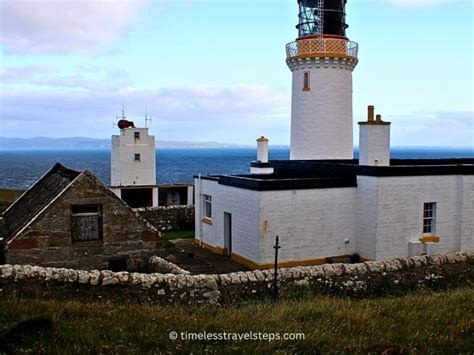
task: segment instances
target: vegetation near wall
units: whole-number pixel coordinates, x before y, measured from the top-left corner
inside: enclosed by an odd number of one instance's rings
[[[152,303],[219,304],[230,303],[238,299],[253,298],[271,293],[273,276],[271,270],[259,270],[216,275],[162,274],[149,274],[103,271],[84,271],[68,269],[46,268],[24,265],[1,265],[0,270],[0,286],[3,295],[26,295],[34,297],[45,297],[69,299],[105,299],[123,302],[134,301]],[[355,298],[386,294],[398,294],[418,288],[445,288],[468,283],[474,279],[474,250],[443,255],[402,258],[353,264],[328,264],[316,266],[300,267],[279,270],[279,284],[282,289],[301,288],[310,289],[320,293],[341,295]]]

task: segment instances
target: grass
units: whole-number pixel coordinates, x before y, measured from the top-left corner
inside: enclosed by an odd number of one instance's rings
[[[97,352],[130,353],[166,352],[221,353],[263,353],[279,351],[286,353],[306,352],[319,353],[406,353],[410,352],[433,353],[471,353],[474,349],[474,287],[468,287],[439,293],[422,291],[404,296],[361,300],[340,299],[314,295],[307,291],[298,294],[284,294],[280,303],[274,304],[268,300],[235,303],[224,307],[214,306],[145,305],[107,302],[85,302],[46,300],[19,298],[4,298],[0,304],[0,352],[49,352],[74,353]],[[289,341],[239,341],[169,340],[169,334],[173,330],[179,332],[251,332],[305,333],[305,340]]]
[[[177,239],[194,238],[195,234],[195,231],[193,230],[189,231],[172,231],[164,232],[164,235],[165,239],[170,240]]]

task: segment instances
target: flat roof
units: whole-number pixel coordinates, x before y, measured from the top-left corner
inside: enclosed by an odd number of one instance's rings
[[[349,160],[273,160],[268,163],[252,162],[251,167],[273,167],[274,173],[270,174],[247,174],[225,175],[206,175],[200,177],[203,179],[217,181],[220,185],[232,186],[240,188],[259,191],[334,188],[357,187],[357,176],[391,177],[402,176],[456,175],[474,175],[474,158],[450,159],[391,159],[390,166],[360,166],[357,159]],[[200,178],[196,174],[194,178]]]

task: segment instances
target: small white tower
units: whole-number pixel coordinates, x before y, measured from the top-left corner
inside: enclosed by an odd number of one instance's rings
[[[120,135],[112,135],[112,142],[111,171],[111,186],[156,185],[155,136],[149,135],[148,128],[135,128],[132,121],[130,126],[122,121],[129,122],[125,120],[119,121]]]
[[[269,139],[262,136],[257,139],[257,160],[251,163],[251,170],[250,170],[252,174],[272,174],[275,170],[270,166],[268,158],[268,145]]]
[[[357,57],[358,47],[357,43],[349,41],[345,34],[347,26],[345,22],[345,6],[346,0],[298,0],[299,10],[298,39],[286,45],[287,63],[292,73],[291,147],[290,160],[353,159],[352,98],[352,72],[358,61]]]
[[[368,106],[368,118],[367,122],[359,122],[360,133],[359,136],[359,165],[384,166],[390,166],[390,122],[382,122],[381,115],[377,115],[374,120],[374,106]]]

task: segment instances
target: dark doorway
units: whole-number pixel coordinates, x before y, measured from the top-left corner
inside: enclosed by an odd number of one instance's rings
[[[113,260],[109,260],[109,262],[108,269],[114,272],[128,271],[127,270],[127,260],[125,259],[115,259]]]
[[[224,248],[226,251],[226,255],[231,255],[232,251],[232,216],[230,213],[224,212]]]
[[[133,208],[148,207],[153,207],[153,188],[134,188],[132,189],[121,189],[121,197],[129,206]]]
[[[159,186],[159,206],[187,205],[188,190],[188,186],[169,186],[163,187]]]

